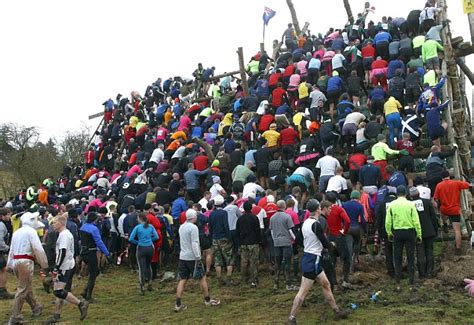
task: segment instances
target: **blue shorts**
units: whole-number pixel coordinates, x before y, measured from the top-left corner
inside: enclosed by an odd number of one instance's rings
[[[321,266],[321,256],[315,255],[310,253],[304,252],[302,259],[302,269],[303,277],[307,278],[311,280],[315,280],[317,277],[323,270]]]

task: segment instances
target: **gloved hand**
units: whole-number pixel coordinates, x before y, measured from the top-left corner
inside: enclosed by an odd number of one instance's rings
[[[406,150],[404,149],[399,152],[401,155],[405,155],[405,156],[409,155],[409,152]]]
[[[393,235],[388,235],[388,241],[393,242]]]
[[[465,288],[468,292],[468,294],[472,297],[474,297],[474,280],[468,279],[467,278],[463,280],[466,284]]]

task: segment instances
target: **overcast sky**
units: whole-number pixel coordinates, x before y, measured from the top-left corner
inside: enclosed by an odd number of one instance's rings
[[[258,51],[262,36],[262,17],[264,5],[278,12],[266,28],[266,48],[270,50],[273,39],[279,38],[291,18],[285,0],[242,0],[237,2],[225,0],[173,1],[139,0],[130,1],[120,0],[15,0],[11,1],[0,1],[0,25],[2,50],[0,56],[0,84],[2,123],[11,122],[39,127],[43,140],[52,137],[60,138],[65,131],[79,129],[83,124],[96,126],[99,120],[88,121],[88,115],[102,111],[101,103],[120,92],[127,97],[133,89],[143,93],[147,85],[160,77],[166,78],[178,75],[189,77],[199,61],[206,67],[216,66],[216,74],[238,69],[236,49],[241,45],[244,49],[245,63]],[[330,26],[342,27],[347,19],[342,0],[328,1],[313,1],[293,0],[301,27],[308,20],[312,33],[325,33]],[[378,21],[382,15],[406,17],[411,9],[422,9],[426,0],[396,1],[377,0],[370,3],[377,8],[374,14],[370,14],[368,20]],[[462,11],[462,0],[448,0],[448,14],[451,21],[454,35],[462,35],[466,40],[470,39],[467,17]],[[354,16],[363,9],[364,0],[351,0]]]

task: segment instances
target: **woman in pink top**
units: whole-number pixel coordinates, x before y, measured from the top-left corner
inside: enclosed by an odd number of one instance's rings
[[[296,66],[299,71],[301,76],[306,77],[308,75],[307,64],[308,62],[304,59],[300,61],[296,64]]]
[[[292,198],[289,198],[286,202],[287,209],[285,211],[292,219],[293,223],[295,226],[299,224],[300,223],[298,214],[294,211],[295,202],[294,201]]]
[[[289,97],[290,107],[295,108],[297,96],[297,90],[300,83],[301,77],[299,73],[298,75],[298,70],[295,70],[295,73],[290,76],[289,83],[287,90]]]
[[[178,131],[181,131],[185,129],[189,130],[192,123],[192,121],[188,115],[188,113],[186,112],[181,116],[178,127]]]
[[[126,175],[127,177],[131,177],[132,175],[136,173],[137,174],[141,174],[142,172],[142,171],[139,165],[135,165],[133,166],[129,169],[129,170]]]

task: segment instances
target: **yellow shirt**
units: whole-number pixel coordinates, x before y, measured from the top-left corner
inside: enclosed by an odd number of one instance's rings
[[[166,113],[165,111],[164,118],[164,123],[167,125],[172,118],[173,117],[173,113],[171,111],[167,111]]]
[[[399,113],[399,109],[403,108],[402,107],[399,101],[394,98],[395,97],[390,97],[386,103],[384,105],[384,112],[385,116],[386,116],[392,113]]]
[[[293,116],[293,122],[296,126],[300,126],[301,124],[301,120],[302,122],[303,117],[302,113],[299,112],[297,113]]]
[[[129,125],[135,128],[137,124],[139,121],[139,119],[135,116],[131,116],[133,117],[130,117],[129,121]]]
[[[309,96],[309,89],[307,84],[305,83],[307,82],[302,82],[298,87],[299,100],[305,98]]]
[[[11,218],[11,223],[13,231],[14,232],[20,228],[21,223],[21,219],[17,214],[13,214]]]
[[[173,225],[173,220],[172,216],[168,214],[166,214],[162,215],[168,219],[168,221],[169,225]]]
[[[278,145],[278,141],[280,137],[280,133],[274,130],[266,130],[261,136],[267,140],[268,147],[273,147]]]

